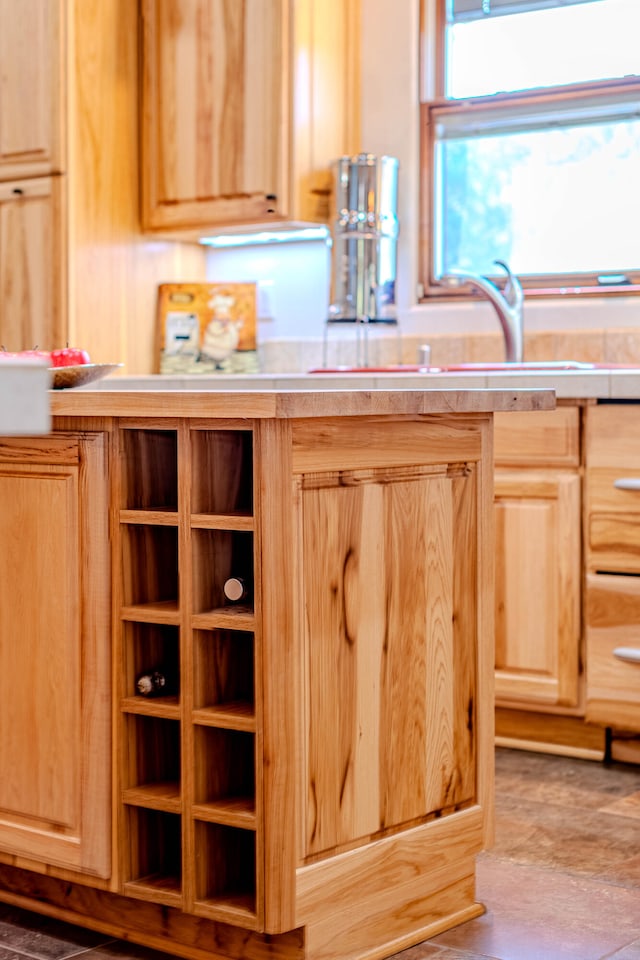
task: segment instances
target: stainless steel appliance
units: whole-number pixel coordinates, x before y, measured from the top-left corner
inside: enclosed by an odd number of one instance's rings
[[[398,159],[388,156],[364,154],[339,158],[333,165],[335,179],[332,218],[332,284],[328,322],[378,323],[397,324],[395,294],[397,242],[398,230],[397,205]]]

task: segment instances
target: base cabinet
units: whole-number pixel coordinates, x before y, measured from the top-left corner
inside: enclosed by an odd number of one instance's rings
[[[640,581],[635,577],[623,577],[604,575],[588,575],[586,612],[587,624],[587,718],[593,722],[623,730],[640,731]]]
[[[577,708],[581,699],[581,613],[582,591],[580,437],[580,409],[576,406],[560,406],[555,410],[536,415],[522,413],[497,415],[495,448],[496,578],[496,697],[499,705],[513,704],[518,707]]]
[[[579,700],[581,621],[581,479],[574,473],[555,471],[542,472],[498,470],[496,477],[496,696],[502,700],[521,700],[531,704],[577,707]]]
[[[639,405],[609,403],[596,405],[588,411],[586,437],[587,447],[586,504],[586,558],[588,571],[586,589],[587,678],[587,718],[616,730],[640,732],[640,431],[638,420]]]
[[[45,439],[0,440],[0,637],[0,770],[0,848],[3,860],[37,861],[76,871],[82,875],[106,878],[111,875],[110,642],[110,594],[106,441],[103,434],[61,434]]]
[[[16,778],[0,782],[0,899],[13,896],[89,925],[197,960],[239,960],[267,955],[277,960],[344,960],[387,955],[483,912],[475,897],[475,855],[490,841],[493,799],[491,415],[232,418],[225,416],[92,417],[41,442],[0,445],[1,534],[8,543],[29,545],[15,572],[16,547],[4,552],[0,673],[0,730],[19,716],[25,732],[16,743],[0,737],[0,761],[17,769]],[[108,652],[105,635],[108,560],[111,564],[113,766],[110,771]],[[14,597],[37,588],[38,601],[26,617],[28,641],[16,646],[5,640],[21,629]],[[151,673],[165,678],[154,696],[145,695],[139,679]],[[224,585],[231,577],[243,584],[243,596],[229,600]]]
[[[375,866],[379,855],[399,858],[409,832],[416,849],[408,855],[418,888],[432,885],[428,869],[415,858],[435,827],[453,844],[458,821],[472,845],[481,845],[488,787],[479,759],[488,749],[479,739],[489,712],[481,694],[487,678],[477,654],[486,595],[478,592],[482,525],[477,508],[487,493],[479,474],[484,425],[463,430],[465,461],[459,459],[460,439],[438,423],[327,421],[319,451],[316,422],[228,424],[178,422],[162,430],[129,420],[115,431],[120,471],[118,540],[121,567],[120,620],[116,645],[119,664],[119,830],[125,855],[119,867],[122,894],[214,921],[281,936],[303,925],[326,937],[338,916],[361,937],[374,936],[364,916],[364,899],[387,884],[382,869],[365,898],[356,884],[339,909],[323,890],[328,867],[347,888],[368,860]],[[138,696],[136,677],[160,669],[168,680],[161,697]],[[246,596],[230,603],[222,587],[230,577],[243,582]]]

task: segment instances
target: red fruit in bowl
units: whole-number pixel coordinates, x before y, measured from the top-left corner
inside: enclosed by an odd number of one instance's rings
[[[0,347],[0,360],[7,359],[36,359],[45,361],[50,365],[50,354],[46,351],[41,351],[36,348],[15,352],[5,350],[4,347]]]
[[[46,360],[50,365],[50,353],[47,351],[43,351],[33,348],[34,349],[20,351],[17,355],[20,358],[26,358]]]
[[[56,349],[51,352],[51,367],[57,367],[83,365],[91,363],[89,354],[86,350],[67,346],[68,347]]]

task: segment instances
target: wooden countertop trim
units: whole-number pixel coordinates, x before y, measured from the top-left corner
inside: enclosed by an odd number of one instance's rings
[[[217,418],[285,419],[303,417],[469,413],[483,413],[518,410],[547,410],[555,408],[555,394],[552,389],[468,390],[387,390],[215,391],[128,391],[84,390],[50,391],[52,416],[184,417]]]

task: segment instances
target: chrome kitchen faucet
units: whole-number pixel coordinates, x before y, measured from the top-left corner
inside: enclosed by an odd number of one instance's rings
[[[452,270],[441,278],[440,283],[450,287],[458,287],[466,283],[476,288],[488,298],[495,308],[504,336],[506,361],[521,363],[524,358],[524,334],[523,311],[524,294],[520,283],[505,263],[496,259],[495,264],[503,268],[507,274],[506,282],[502,289],[485,277],[456,270]]]

